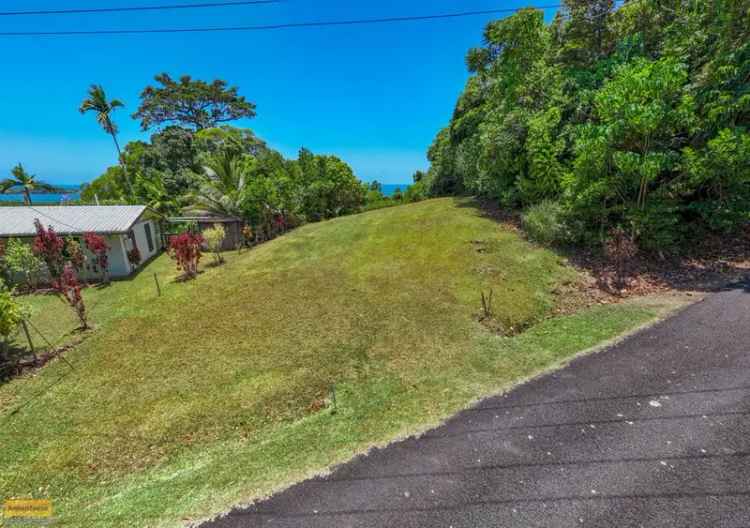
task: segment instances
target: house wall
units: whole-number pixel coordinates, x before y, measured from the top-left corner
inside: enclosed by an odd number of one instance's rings
[[[161,235],[158,224],[151,220],[144,220],[134,225],[132,229],[136,244],[141,256],[141,264],[147,261],[154,256],[159,253],[162,247]],[[151,232],[152,248],[150,251],[146,234],[146,225],[149,225]],[[125,237],[126,252],[132,249],[132,243],[129,237]]]
[[[135,269],[128,260],[127,253],[133,246],[129,235],[115,235],[108,235],[104,237],[110,248],[108,258],[110,273],[111,278],[121,278],[129,276]],[[141,255],[141,265],[160,252],[163,246],[161,233],[158,223],[152,220],[142,220],[133,226],[132,230],[134,239]],[[73,238],[79,242],[87,258],[84,268],[79,275],[82,279],[95,281],[101,279],[101,272],[96,266],[94,256],[85,247],[82,235],[74,235]],[[150,225],[152,237],[153,249],[149,249],[145,228],[146,224]],[[44,271],[39,278],[40,283],[49,283],[49,275]],[[33,244],[33,237],[22,237],[21,241],[28,244]],[[15,283],[19,282],[23,277],[10,277],[11,281]],[[0,237],[0,241],[9,241],[7,237]]]
[[[115,278],[128,276],[131,272],[130,266],[127,260],[127,255],[123,250],[122,235],[109,235],[104,237],[110,248],[108,255],[108,260],[110,271],[110,276]],[[86,257],[86,262],[83,269],[79,274],[80,278],[87,280],[97,280],[101,278],[101,273],[97,268],[95,264],[95,258],[92,253],[87,250],[83,242],[83,237],[79,235],[72,237],[80,243]],[[50,279],[46,271],[43,271],[38,279],[41,284],[48,283]],[[33,238],[29,237],[18,238],[23,242],[30,245],[33,244]],[[22,277],[11,277],[12,282],[19,282]],[[10,239],[4,238],[0,239],[6,242]]]
[[[109,265],[111,277],[116,278],[127,277],[131,272],[131,267],[128,261],[124,241],[128,237],[125,235],[114,235],[106,237],[107,242],[111,248],[109,254]]]

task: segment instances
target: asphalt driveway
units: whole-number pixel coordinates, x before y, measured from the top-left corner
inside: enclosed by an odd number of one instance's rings
[[[714,294],[676,316],[605,351],[573,362],[569,367],[526,384],[505,395],[488,399],[420,438],[400,442],[339,467],[331,476],[307,481],[250,508],[237,510],[205,528],[247,527],[365,528],[572,527],[750,527],[750,289],[740,287]]]

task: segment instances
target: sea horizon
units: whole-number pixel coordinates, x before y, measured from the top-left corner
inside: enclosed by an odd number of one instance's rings
[[[50,192],[40,191],[31,193],[34,198],[33,202],[38,205],[55,205],[80,200],[80,191],[86,183],[77,185],[73,184],[68,184],[54,185],[57,189],[67,191],[65,192]],[[381,189],[384,195],[389,197],[393,195],[398,188],[402,192],[406,190],[409,184],[381,184]],[[6,194],[0,194],[0,202],[23,203],[24,199],[23,193],[10,193]]]

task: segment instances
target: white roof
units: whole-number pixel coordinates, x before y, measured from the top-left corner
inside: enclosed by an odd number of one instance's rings
[[[6,237],[15,236],[19,237],[32,236],[36,234],[34,222],[36,218],[45,226],[50,226],[59,234],[66,235],[93,232],[101,234],[108,234],[127,233],[147,208],[142,205],[133,206],[46,206],[0,207],[0,237]]]

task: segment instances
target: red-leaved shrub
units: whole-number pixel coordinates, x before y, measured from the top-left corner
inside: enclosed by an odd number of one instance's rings
[[[34,223],[37,233],[33,243],[33,250],[36,255],[43,260],[53,281],[57,280],[63,272],[64,262],[64,252],[65,243],[64,239],[57,235],[52,227],[45,228],[37,218]]]
[[[110,248],[104,237],[92,232],[84,233],[84,242],[89,251],[94,255],[96,264],[100,271],[101,271],[104,282],[109,282],[108,253]]]
[[[184,278],[188,279],[197,276],[198,270],[198,265],[201,258],[201,246],[204,242],[203,235],[186,232],[171,237],[170,242],[169,255],[176,261],[178,270],[183,271]]]
[[[75,311],[81,324],[81,329],[88,329],[87,315],[85,305],[81,293],[81,287],[73,265],[70,263],[66,263],[58,279],[54,281],[53,286],[66,303]]]
[[[127,252],[127,256],[128,260],[132,266],[136,267],[140,264],[142,258],[139,250],[135,245],[131,250]]]

